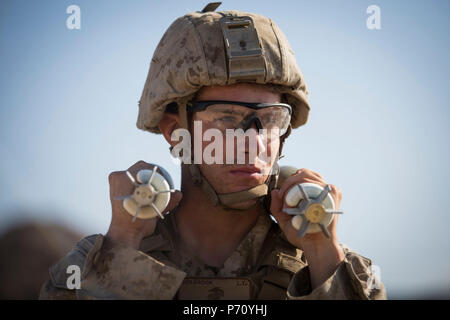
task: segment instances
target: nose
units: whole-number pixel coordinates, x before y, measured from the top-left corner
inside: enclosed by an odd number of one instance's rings
[[[258,149],[253,152],[250,152],[249,147],[255,145],[255,143],[249,143],[251,142],[246,140],[246,144],[245,149],[247,154],[251,155],[253,154],[257,156],[255,157],[259,157],[262,153],[265,153],[266,149],[266,145],[265,145],[263,137],[260,133],[258,126],[255,120],[248,129],[247,129],[250,134],[249,135],[249,139],[247,140],[254,139],[255,142],[256,140],[256,148]]]
[[[258,130],[263,129],[262,123],[261,122],[259,118],[255,116],[252,116],[247,124],[246,128],[244,128],[244,132],[245,131],[251,128],[255,129],[258,133]]]

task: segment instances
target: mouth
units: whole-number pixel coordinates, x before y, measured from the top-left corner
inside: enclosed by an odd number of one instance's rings
[[[262,174],[261,169],[258,168],[253,166],[247,166],[245,167],[237,168],[229,171],[229,173],[237,176],[250,177],[260,177]]]
[[[231,169],[228,173],[230,174],[231,179],[233,186],[231,192],[236,192],[245,190],[253,187],[262,183],[264,183],[265,177],[263,173],[262,169],[256,167],[256,166],[249,165],[247,166],[243,166]]]

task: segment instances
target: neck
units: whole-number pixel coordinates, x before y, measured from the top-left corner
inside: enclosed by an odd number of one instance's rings
[[[259,203],[251,208],[244,210],[236,210],[226,209],[220,206],[213,206],[200,187],[193,185],[190,175],[183,170],[181,190],[183,194],[183,198],[178,207],[175,217],[179,232],[180,239],[185,247],[194,255],[205,263],[212,266],[222,266],[225,261],[255,224],[259,215],[263,209]]]

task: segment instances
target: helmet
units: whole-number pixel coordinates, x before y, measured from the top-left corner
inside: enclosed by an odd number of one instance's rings
[[[291,127],[296,128],[306,123],[309,111],[308,93],[303,76],[295,61],[294,54],[284,34],[272,20],[261,15],[233,10],[220,12],[214,12],[219,3],[210,3],[200,12],[191,12],[175,20],[166,31],[155,50],[140,101],[137,128],[159,134],[158,125],[168,105],[177,104],[183,125],[187,126],[186,105],[202,87],[216,85],[223,86],[238,83],[255,83],[269,86],[281,94],[292,107]],[[250,190],[234,194],[223,194],[222,200],[202,176],[197,165],[189,165],[195,183],[199,183],[214,204],[235,201],[267,194],[267,185],[255,187],[258,191],[254,195]]]
[[[152,58],[149,71],[139,104],[139,113],[137,123],[138,128],[159,134],[158,124],[168,104],[192,98],[201,87],[215,85],[227,85],[240,82],[250,82],[271,85],[279,92],[285,95],[287,101],[293,108],[292,127],[296,128],[306,123],[308,117],[309,107],[307,100],[308,93],[303,76],[295,61],[294,54],[284,34],[272,20],[261,15],[236,11],[213,12],[209,11],[203,12],[208,6],[201,12],[189,13],[175,20],[164,34],[157,47]]]

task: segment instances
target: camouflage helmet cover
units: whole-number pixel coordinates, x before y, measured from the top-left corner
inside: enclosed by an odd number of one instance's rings
[[[296,63],[294,54],[285,36],[276,24],[270,19],[261,15],[232,10],[219,12],[193,12],[180,17],[171,24],[160,41],[154,53],[139,105],[137,127],[154,133],[159,133],[158,125],[168,104],[174,102],[180,103],[188,101],[204,86],[218,85],[223,86],[241,82],[257,83],[269,85],[278,92],[282,93],[293,108],[292,127],[296,128],[306,123],[309,111],[308,93],[303,76]]]

